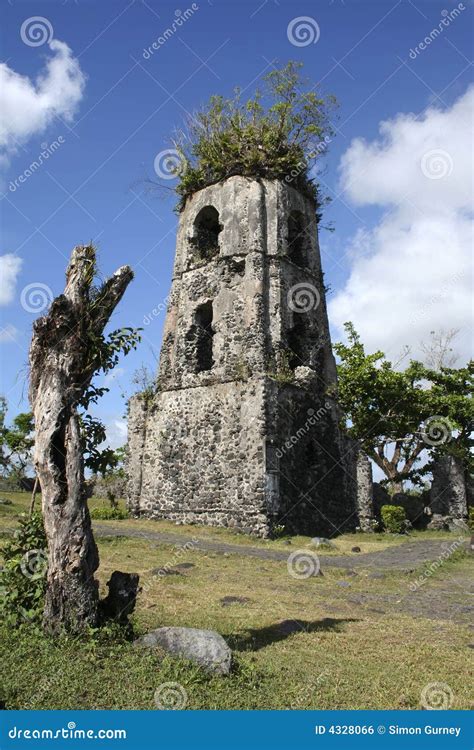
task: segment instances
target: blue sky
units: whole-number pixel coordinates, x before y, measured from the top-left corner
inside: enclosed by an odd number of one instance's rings
[[[335,224],[335,233],[322,232],[320,240],[326,280],[332,288],[330,312],[334,337],[340,337],[343,319],[353,319],[370,348],[380,345],[394,357],[406,341],[416,351],[417,342],[440,324],[460,329],[460,355],[466,359],[469,346],[469,275],[465,252],[470,225],[467,139],[471,129],[472,2],[323,0],[317,3],[282,0],[202,0],[194,4],[131,0],[23,2],[12,0],[3,5],[2,74],[9,80],[6,129],[2,132],[0,167],[3,272],[0,392],[7,396],[12,415],[26,406],[27,351],[37,303],[48,288],[55,295],[62,291],[66,262],[72,246],[92,240],[98,245],[102,273],[108,275],[125,262],[133,266],[136,275],[113,319],[113,326],[145,326],[140,350],[124,359],[98,411],[109,425],[112,443],[123,443],[124,394],[131,394],[130,377],[143,362],[156,369],[164,312],[145,325],[143,319],[164,302],[169,289],[177,223],[174,195],[148,195],[142,178],[154,175],[154,157],[169,146],[173,129],[214,93],[230,94],[236,84],[251,93],[259,77],[277,62],[303,61],[305,73],[325,93],[335,93],[340,103],[338,129],[325,160],[324,184],[333,201],[323,220]],[[25,43],[29,19],[39,16],[47,22],[45,44]],[[312,40],[300,45],[292,44],[289,23],[307,16]],[[55,75],[63,77],[64,90],[58,93],[37,79],[49,61],[56,60]],[[143,54],[188,7],[193,12],[152,55]],[[57,144],[46,162],[22,183],[18,178],[50,144]],[[422,50],[418,46],[445,18],[445,23]],[[30,91],[25,93],[25,78],[30,78]],[[51,37],[64,45],[49,44]]]

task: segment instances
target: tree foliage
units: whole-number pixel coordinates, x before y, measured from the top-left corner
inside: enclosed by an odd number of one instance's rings
[[[32,455],[32,450],[34,443],[33,434],[34,426],[32,412],[19,413],[13,420],[10,426],[6,426],[7,402],[4,397],[0,397],[0,464],[3,477],[15,478],[19,480],[24,478],[27,468],[31,465]]]
[[[474,367],[472,362],[464,368],[454,369],[443,367],[438,371],[412,360],[404,370],[397,370],[380,350],[368,355],[352,324],[348,322],[345,326],[349,343],[337,343],[334,347],[339,358],[338,371],[338,400],[344,416],[344,426],[350,436],[358,441],[363,449],[395,486],[407,478],[417,483],[430,470],[431,462],[420,467],[420,455],[427,450],[431,460],[442,452],[460,456],[467,467],[471,466],[473,411],[472,390]]]
[[[41,514],[34,513],[29,519],[25,516],[20,519],[18,528],[1,549],[4,565],[0,572],[0,614],[10,625],[15,626],[23,622],[39,622],[43,611],[47,561],[47,543]]]
[[[256,178],[283,179],[318,200],[318,185],[308,176],[312,167],[326,148],[333,131],[329,118],[336,104],[334,96],[322,97],[313,87],[308,89],[308,81],[300,76],[302,64],[290,61],[285,67],[273,70],[262,79],[262,90],[257,90],[252,98],[245,101],[237,88],[233,97],[212,96],[208,104],[191,118],[185,130],[178,132],[173,142],[180,157],[180,163],[176,169],[179,179],[177,190],[183,206],[188,196],[195,191],[233,175],[241,175]]]

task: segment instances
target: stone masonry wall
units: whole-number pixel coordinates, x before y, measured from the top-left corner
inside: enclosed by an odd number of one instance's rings
[[[234,177],[195,193],[181,213],[171,291],[161,350],[157,393],[148,404],[138,397],[131,400],[129,422],[129,507],[133,513],[179,521],[234,526],[265,536],[275,522],[297,531],[328,534],[355,524],[353,495],[347,489],[337,411],[327,393],[336,383],[336,369],[331,349],[317,235],[315,208],[309,199],[281,182]],[[210,241],[202,246],[203,225]],[[289,440],[292,450],[283,450]]]

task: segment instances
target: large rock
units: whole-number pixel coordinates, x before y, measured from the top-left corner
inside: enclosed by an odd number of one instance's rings
[[[138,645],[148,647],[159,647],[172,654],[194,661],[207,670],[220,674],[226,675],[230,672],[232,657],[232,653],[222,636],[215,631],[181,627],[163,627],[145,634],[134,642]]]

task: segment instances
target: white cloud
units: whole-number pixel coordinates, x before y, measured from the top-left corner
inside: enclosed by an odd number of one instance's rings
[[[123,419],[115,419],[106,424],[106,431],[107,437],[104,445],[107,445],[114,450],[124,445],[127,441],[127,422]]]
[[[17,278],[23,263],[22,259],[11,253],[0,256],[0,305],[7,305],[11,303],[15,296]]]
[[[45,69],[35,81],[14,71],[5,63],[0,64],[0,108],[2,112],[2,119],[0,123],[0,163],[7,164],[9,156],[15,152],[20,144],[25,142],[34,135],[44,132],[56,116],[71,120],[83,95],[85,78],[77,59],[73,57],[71,50],[64,42],[52,39],[48,45],[52,53],[46,63]]]
[[[394,359],[406,343],[411,346],[413,356],[420,357],[419,341],[428,339],[430,330],[461,328],[461,334],[455,345],[464,361],[470,356],[469,337],[472,291],[471,283],[472,217],[469,212],[472,201],[472,147],[471,138],[474,104],[473,86],[448,109],[429,108],[420,119],[411,114],[399,114],[394,119],[380,124],[380,139],[371,143],[355,138],[340,161],[341,183],[349,200],[356,205],[378,205],[389,209],[375,227],[357,232],[349,244],[350,274],[344,286],[329,303],[329,314],[340,335],[344,321],[352,320],[368,350],[381,348]]]

